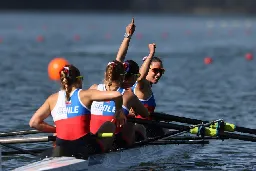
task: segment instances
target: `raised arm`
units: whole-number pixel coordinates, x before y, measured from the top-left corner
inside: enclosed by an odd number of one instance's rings
[[[143,86],[140,84],[143,84],[145,79],[146,79],[146,77],[148,73],[150,67],[151,61],[155,53],[155,50],[156,46],[153,42],[153,44],[150,44],[148,45],[149,49],[149,54],[144,61],[141,67],[140,66],[140,71],[139,71],[141,75],[140,76],[137,81],[138,82],[138,86]]]
[[[125,36],[121,44],[117,54],[116,59],[117,61],[124,62],[125,57],[127,53],[130,41],[133,34],[135,30],[134,19],[133,17],[132,20],[130,24],[126,27],[126,31]]]

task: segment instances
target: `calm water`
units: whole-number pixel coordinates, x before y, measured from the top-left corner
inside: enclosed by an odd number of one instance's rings
[[[255,52],[256,26],[256,19],[243,17],[212,17],[152,15],[90,14],[65,14],[13,13],[0,13],[0,37],[2,41],[0,45],[1,59],[0,67],[1,75],[0,84],[1,100],[0,107],[1,111],[0,124],[0,131],[27,129],[29,120],[34,112],[50,94],[58,90],[58,84],[50,81],[47,74],[47,64],[53,58],[61,55],[80,68],[81,72],[85,76],[84,87],[88,88],[91,84],[102,82],[105,65],[110,61],[114,59],[125,32],[125,28],[132,16],[135,16],[136,32],[132,40],[127,57],[136,60],[140,65],[144,56],[148,54],[147,44],[155,42],[157,46],[157,55],[163,57],[166,73],[158,84],[153,86],[157,102],[157,111],[206,120],[210,120],[222,118],[229,122],[246,127],[255,128],[256,119],[256,72],[255,61],[246,61],[244,55],[248,52]],[[147,170],[151,169],[160,170],[251,170],[256,169],[256,148],[255,143],[233,140],[212,141],[211,144],[197,150],[195,154],[189,154],[185,160],[172,160],[170,155],[162,159],[157,158],[144,166],[134,166],[127,170]],[[10,158],[3,158],[4,171],[30,162],[31,156],[17,156]],[[205,65],[203,59],[207,56],[213,57],[213,65]],[[44,37],[44,42],[37,42],[36,38],[40,35]],[[77,34],[80,40],[73,39]]]

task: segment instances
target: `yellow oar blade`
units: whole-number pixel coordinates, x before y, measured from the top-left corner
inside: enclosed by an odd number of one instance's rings
[[[215,129],[209,128],[205,128],[204,136],[205,134],[205,136],[209,136],[213,137],[217,136],[217,130]],[[199,127],[195,127],[195,128],[190,129],[190,133],[193,134],[198,134],[198,131]]]
[[[228,123],[224,123],[224,131],[233,132],[235,131],[236,127],[234,124]],[[218,123],[214,123],[216,124],[211,125],[211,128],[216,129],[218,127]]]

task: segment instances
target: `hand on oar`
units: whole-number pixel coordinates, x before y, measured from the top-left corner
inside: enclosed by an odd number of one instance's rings
[[[125,124],[127,119],[125,115],[126,114],[124,114],[122,109],[118,110],[115,111],[114,119],[113,119],[110,121],[115,123],[117,127],[121,127]]]

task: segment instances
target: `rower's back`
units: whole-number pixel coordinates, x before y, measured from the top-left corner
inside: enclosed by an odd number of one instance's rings
[[[114,119],[115,111],[115,102],[113,101],[93,101],[93,102],[91,106],[91,125],[90,129],[93,134],[96,134],[99,129],[104,123],[108,121],[112,121]],[[106,88],[105,84],[98,84],[97,86],[97,90],[103,91],[107,91]],[[124,106],[123,107],[123,111],[125,115],[127,115],[129,114],[129,110]],[[120,92],[122,95],[125,91],[125,89],[119,88],[116,91]],[[117,129],[115,132],[121,131]]]
[[[70,94],[70,98],[67,102],[66,99],[66,94],[64,90],[59,91],[58,94],[58,98],[55,106],[51,112],[56,128],[57,138],[56,145],[60,145],[65,144],[63,140],[67,140],[71,141],[76,140],[84,136],[89,133],[90,133],[90,116],[91,112],[90,111],[81,101],[79,95],[81,89],[76,89]]]

